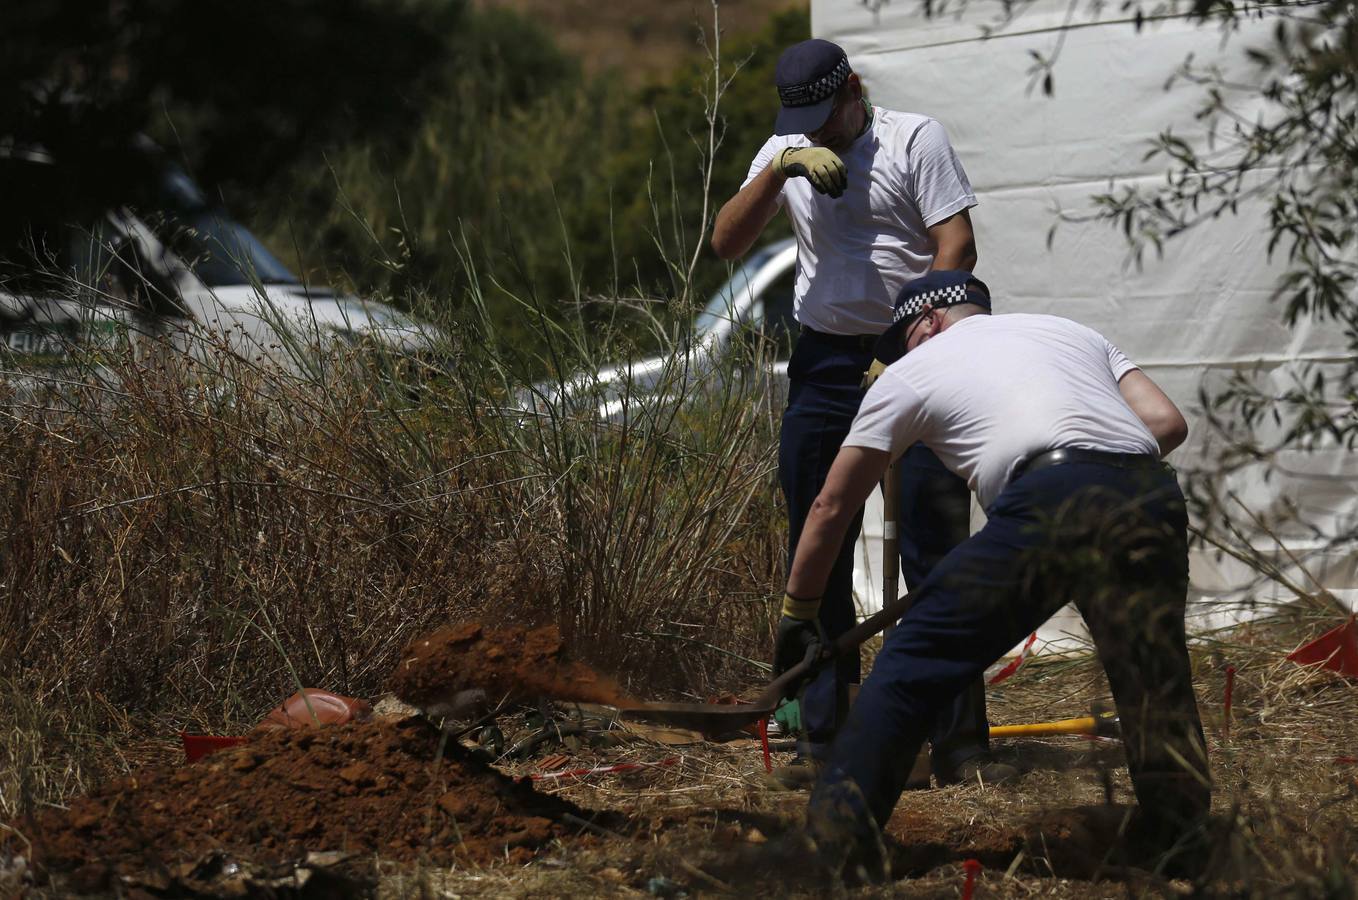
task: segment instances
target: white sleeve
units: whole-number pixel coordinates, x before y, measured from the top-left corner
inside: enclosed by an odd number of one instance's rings
[[[741,186],[741,190],[748,185],[766,168],[771,164],[776,153],[787,144],[776,136],[772,136],[765,143],[756,155]],[[780,207],[784,202],[784,196],[781,190],[775,199]]]
[[[930,227],[958,212],[976,205],[976,199],[968,178],[941,124],[933,119],[929,119],[911,135],[909,150],[909,176],[913,198],[926,227]]]
[[[923,437],[923,403],[920,395],[901,378],[884,375],[875,382],[866,394],[848,435],[843,442],[843,446],[855,446],[887,451],[894,459]]]
[[[1104,339],[1108,360],[1114,376],[1115,381],[1120,381],[1127,373],[1140,369],[1122,351],[1110,342]]]

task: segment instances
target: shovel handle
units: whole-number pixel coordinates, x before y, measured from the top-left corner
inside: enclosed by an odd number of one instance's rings
[[[1097,723],[1093,715],[1076,718],[1042,723],[990,726],[989,737],[996,738],[1031,737],[1053,735],[1094,735],[1097,730]]]
[[[870,638],[886,629],[897,621],[910,607],[910,599],[908,594],[897,597],[889,602],[884,602],[883,608],[836,639],[830,655],[835,656],[854,650]]]
[[[1091,715],[1042,723],[990,726],[989,737],[996,738],[1031,737],[1053,735],[1090,735],[1102,737],[1117,738],[1121,736],[1118,716],[1113,711],[1099,709],[1097,706]]]
[[[787,694],[789,686],[795,683],[811,672],[825,657],[820,658],[808,657],[787,670],[768,684],[753,704],[753,709],[763,709],[772,711]]]
[[[808,657],[786,671],[769,684],[754,703],[754,707],[773,709],[786,694],[786,689],[824,663],[843,654],[854,651],[868,639],[890,626],[908,610],[910,604],[909,597],[905,595],[897,598],[876,613],[836,639],[830,649],[819,657]]]

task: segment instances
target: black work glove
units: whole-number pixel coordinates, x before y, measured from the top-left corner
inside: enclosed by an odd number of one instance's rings
[[[817,656],[829,644],[817,617],[820,600],[799,600],[788,595],[784,599],[783,612],[776,630],[774,653],[774,675],[778,676],[802,662],[813,649]],[[795,693],[791,685],[788,694]]]

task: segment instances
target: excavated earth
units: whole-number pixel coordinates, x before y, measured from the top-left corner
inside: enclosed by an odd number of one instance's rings
[[[580,663],[565,658],[562,637],[553,625],[530,630],[514,627],[488,629],[474,622],[446,627],[413,641],[403,654],[389,685],[393,693],[405,702],[425,709],[444,703],[465,690],[484,690],[490,703],[547,698],[625,706],[630,701],[615,682]]]
[[[377,859],[447,869],[478,869],[494,862],[524,863],[552,843],[599,829],[580,807],[560,797],[538,793],[528,779],[512,779],[419,716],[402,719],[372,719],[351,724],[257,730],[239,745],[178,768],[146,769],[102,786],[64,808],[44,809],[0,836],[0,859],[24,853],[41,879],[76,893],[151,886],[156,896],[239,894],[224,889],[223,873],[234,869],[273,873],[274,882],[255,881],[249,895],[276,896],[272,885],[288,883],[287,872],[303,872],[319,855],[348,860],[333,870],[336,877],[363,880]],[[553,699],[627,705],[615,682],[566,657],[557,629],[486,628],[476,623],[440,629],[410,644],[390,681],[398,698],[427,709],[468,690],[484,691],[489,701]],[[971,821],[950,823],[904,803],[886,829],[897,842],[891,865],[900,874],[922,874],[968,857],[999,869],[1028,854],[1067,876],[1094,877],[1107,862],[1106,849],[1118,843],[1121,818],[1110,809],[1056,813],[1017,827]],[[688,836],[681,818],[651,825],[654,833],[669,832],[676,851],[691,837],[690,850],[717,852],[704,863],[732,884],[743,883],[754,870],[766,869],[765,848],[734,838],[713,843],[710,835]],[[776,839],[785,826],[776,819],[759,823],[766,836]],[[798,878],[771,892],[801,894],[808,887]],[[620,860],[640,852],[626,842],[611,849]],[[319,884],[308,896],[339,895]],[[639,863],[639,871],[657,867],[652,861]],[[783,840],[795,855],[800,844]]]
[[[114,877],[177,869],[222,850],[239,860],[268,864],[302,860],[311,851],[341,851],[364,857],[447,866],[526,860],[550,842],[580,831],[563,817],[586,815],[570,802],[536,792],[528,781],[507,778],[419,718],[257,733],[246,743],[179,768],[145,770],[102,786],[63,810],[44,810],[19,826],[31,844],[32,860],[39,873],[76,873],[78,883],[96,889]]]

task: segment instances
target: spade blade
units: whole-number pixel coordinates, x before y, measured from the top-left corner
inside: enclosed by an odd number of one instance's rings
[[[713,734],[739,730],[772,714],[773,708],[756,704],[730,705],[692,703],[648,703],[619,709],[619,714],[623,719],[644,721]]]

